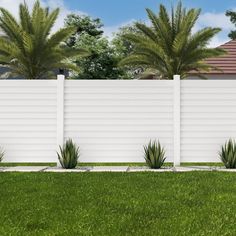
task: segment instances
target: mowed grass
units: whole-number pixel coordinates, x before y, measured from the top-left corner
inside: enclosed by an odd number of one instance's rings
[[[189,173],[64,173],[0,173],[0,235],[83,235],[164,235],[236,235],[236,174],[232,173],[206,172],[193,172]]]

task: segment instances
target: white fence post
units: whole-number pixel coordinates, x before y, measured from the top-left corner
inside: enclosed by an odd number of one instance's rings
[[[181,146],[180,139],[180,131],[181,133],[180,126],[180,121],[181,123],[180,117],[181,113],[180,112],[181,105],[180,100],[181,93],[180,86],[180,76],[178,75],[174,75],[174,115],[174,166],[180,166],[181,161],[180,150]]]
[[[63,75],[58,75],[57,78],[57,147],[59,151],[59,145],[62,146],[63,146],[64,142],[64,86],[65,76]],[[57,162],[57,166],[60,166],[60,164],[58,160]]]

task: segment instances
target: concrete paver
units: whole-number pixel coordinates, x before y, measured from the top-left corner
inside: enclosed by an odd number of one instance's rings
[[[199,166],[178,167],[168,168],[169,167],[158,169],[151,169],[145,166],[139,166],[135,167],[135,166],[130,167],[126,166],[95,166],[79,167],[75,169],[65,169],[57,167],[37,166],[17,166],[15,167],[0,167],[0,172],[52,172],[56,173],[85,172],[155,172],[159,173],[166,172],[182,172],[203,171],[210,171],[231,172],[236,172],[236,169],[227,169],[223,167]]]
[[[128,170],[128,166],[95,166],[89,171],[92,172],[126,172]]]
[[[8,167],[3,170],[3,172],[40,172],[46,169],[48,167],[46,166],[18,166],[14,167]]]

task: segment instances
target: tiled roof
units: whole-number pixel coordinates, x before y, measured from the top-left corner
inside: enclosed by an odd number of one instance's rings
[[[209,64],[219,68],[221,70],[217,70],[213,69],[211,71],[207,72],[203,72],[203,74],[236,74],[236,40],[232,40],[218,47],[226,50],[227,54],[216,58],[211,58],[206,60],[205,62]],[[193,73],[190,74],[194,74],[194,71]]]

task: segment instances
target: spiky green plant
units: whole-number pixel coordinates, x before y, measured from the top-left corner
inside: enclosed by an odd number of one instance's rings
[[[2,162],[4,155],[5,154],[3,150],[0,148],[0,162]]]
[[[224,164],[227,169],[236,169],[236,144],[235,140],[231,139],[230,138],[221,148],[221,152],[220,150],[219,155],[221,160]]]
[[[163,147],[161,147],[161,145],[159,141],[158,140],[158,144],[156,141],[150,141],[148,145],[144,146],[144,157],[147,164],[150,168],[155,169],[160,169],[163,165],[166,159],[165,155],[165,151]]]
[[[182,79],[187,78],[189,71],[195,71],[197,76],[204,78],[199,72],[202,71],[208,71],[213,67],[203,61],[206,59],[224,54],[224,50],[217,48],[215,49],[207,47],[210,41],[221,29],[208,27],[200,30],[193,34],[193,28],[200,15],[201,9],[192,9],[188,10],[183,7],[180,1],[176,9],[172,8],[170,15],[166,8],[161,4],[159,8],[159,13],[155,14],[152,10],[146,9],[148,17],[151,23],[151,27],[143,23],[135,23],[140,32],[139,34],[135,33],[127,34],[124,36],[134,44],[134,52],[120,62],[120,66],[141,66],[148,72],[157,76],[161,79],[173,79],[173,75],[181,75]]]
[[[36,1],[33,8],[32,12],[30,12],[26,3],[19,5],[19,21],[16,20],[13,15],[4,8],[0,8],[0,28],[1,32],[0,41],[0,64],[8,69],[9,71],[1,76],[2,78],[15,77],[15,76],[26,79],[48,79],[53,77],[55,70],[64,69],[79,70],[76,66],[68,62],[68,58],[76,56],[84,56],[89,53],[83,49],[79,50],[68,48],[62,43],[77,30],[73,27],[63,28],[52,34],[52,29],[58,17],[59,12],[59,8],[55,9],[51,13],[48,8],[42,8],[39,1]]]
[[[79,147],[74,143],[73,143],[72,139],[68,139],[62,148],[60,145],[60,153],[57,152],[58,158],[61,165],[64,169],[74,169],[77,165],[80,154],[79,153]]]

